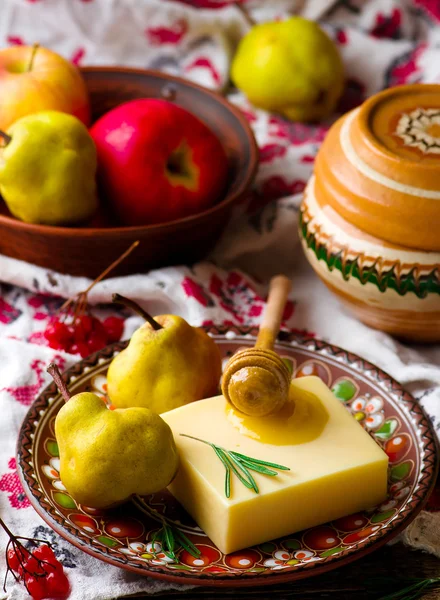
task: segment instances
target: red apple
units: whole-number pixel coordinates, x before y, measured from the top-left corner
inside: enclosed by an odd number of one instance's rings
[[[169,101],[157,99],[139,99],[120,105],[103,116],[93,125],[90,131],[97,147],[100,182],[120,221],[128,225],[140,225],[167,222],[203,211],[219,200],[227,182],[228,163],[226,153],[214,133],[201,121],[186,110]]]
[[[84,124],[88,125],[90,120],[90,111],[88,93],[83,79],[79,71],[74,65],[55,53],[45,48],[36,46],[16,46],[0,50],[0,129],[4,131],[14,122],[23,116],[40,111],[55,110],[71,114],[80,119]]]

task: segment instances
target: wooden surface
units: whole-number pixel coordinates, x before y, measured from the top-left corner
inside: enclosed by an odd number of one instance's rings
[[[156,598],[169,598],[173,600],[190,600],[200,598],[207,600],[237,599],[280,600],[307,600],[311,599],[340,600],[378,600],[387,594],[394,592],[409,585],[408,578],[440,577],[440,559],[420,551],[411,550],[398,543],[392,546],[387,546],[352,564],[324,575],[296,583],[251,589],[220,589],[199,587],[183,592],[168,592],[151,596],[131,596],[145,600]],[[424,600],[440,600],[440,586],[420,597]],[[382,578],[389,581],[380,587]]]

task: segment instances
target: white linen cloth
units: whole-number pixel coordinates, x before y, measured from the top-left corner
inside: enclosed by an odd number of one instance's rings
[[[88,296],[92,305],[110,302],[112,292],[121,292],[143,303],[152,313],[175,312],[193,324],[228,322],[258,324],[258,313],[251,305],[261,305],[269,276],[280,271],[292,276],[294,311],[284,326],[307,331],[365,357],[392,375],[420,400],[436,429],[440,429],[440,348],[403,345],[387,335],[364,326],[348,314],[319,281],[304,260],[297,235],[297,217],[300,193],[313,168],[313,159],[329,124],[312,125],[290,124],[280,118],[251,107],[239,92],[230,92],[229,99],[244,110],[254,130],[262,154],[252,202],[237,213],[209,259],[191,268],[178,266],[121,278],[112,278],[99,283]],[[112,64],[161,69],[190,78],[206,86],[226,90],[229,66],[236,44],[249,25],[238,8],[220,0],[194,0],[194,4],[153,0],[3,0],[0,6],[0,45],[42,43],[79,64]],[[0,424],[0,515],[15,533],[26,536],[49,536],[60,554],[72,586],[71,600],[105,600],[138,592],[153,593],[178,586],[135,575],[93,559],[52,533],[42,522],[23,495],[15,470],[15,445],[19,427],[29,405],[48,380],[44,367],[55,357],[66,369],[78,358],[46,348],[42,334],[51,313],[60,305],[59,297],[67,298],[85,289],[89,280],[54,273],[1,255],[0,260]],[[440,28],[433,26],[440,21],[438,4],[427,1],[360,0],[344,3],[321,0],[277,0],[266,2],[247,0],[244,4],[257,21],[278,19],[294,13],[321,20],[338,43],[347,69],[348,87],[340,110],[345,110],[385,86],[415,81],[440,82]],[[414,546],[421,545],[438,554],[440,542],[413,534],[424,529],[432,514],[425,513],[404,539]],[[9,580],[7,599],[20,600],[28,597],[23,587]],[[126,319],[125,338],[141,323],[135,316]],[[5,535],[0,531],[0,574],[4,565]],[[96,315],[116,312],[113,308],[96,307]]]

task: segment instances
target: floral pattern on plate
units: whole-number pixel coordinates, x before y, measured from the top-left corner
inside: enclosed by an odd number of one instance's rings
[[[46,388],[31,408],[21,430],[18,461],[23,485],[32,504],[56,531],[94,556],[126,569],[175,581],[208,585],[262,585],[311,575],[355,559],[387,541],[409,522],[422,507],[434,482],[437,468],[434,437],[430,425],[417,403],[391,378],[369,363],[354,355],[315,339],[305,339],[283,332],[276,349],[290,365],[293,377],[312,375],[321,377],[347,409],[390,457],[388,498],[378,507],[271,542],[224,556],[166,490],[148,497],[135,497],[132,502],[113,510],[101,511],[78,505],[65,489],[59,477],[59,455],[54,433],[54,420],[62,404],[53,384]],[[106,403],[106,373],[111,357],[124,346],[120,342],[80,362],[67,372],[70,386],[74,385],[74,391],[95,391]],[[207,330],[214,337],[225,360],[242,347],[254,344],[256,329],[208,326]],[[153,538],[162,522],[179,529],[199,550],[198,557],[177,546],[174,557],[168,556],[160,541]]]

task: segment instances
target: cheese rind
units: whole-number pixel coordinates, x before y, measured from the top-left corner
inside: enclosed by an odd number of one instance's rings
[[[168,488],[222,552],[229,553],[335,519],[376,505],[385,499],[387,491],[387,475],[388,457],[318,377],[305,377],[292,381],[291,396],[295,402],[297,414],[307,414],[303,407],[309,404],[311,415],[322,415],[323,424],[316,428],[316,422],[308,424],[304,419],[292,419],[292,444],[285,444],[287,420],[270,421],[270,443],[265,443],[260,427],[260,440],[243,434],[243,427],[238,428],[228,416],[229,406],[222,396],[195,402],[161,415],[172,429],[180,453],[181,463],[177,476]],[[282,471],[275,477],[253,473],[259,489],[258,494],[242,485],[235,476],[231,475],[231,498],[225,496],[225,468],[212,449],[206,444],[181,436],[182,433],[197,437],[227,449],[288,467],[291,471]],[[314,431],[314,436],[302,435],[297,439],[294,433],[299,424]],[[276,427],[280,427],[280,444],[274,443]]]

